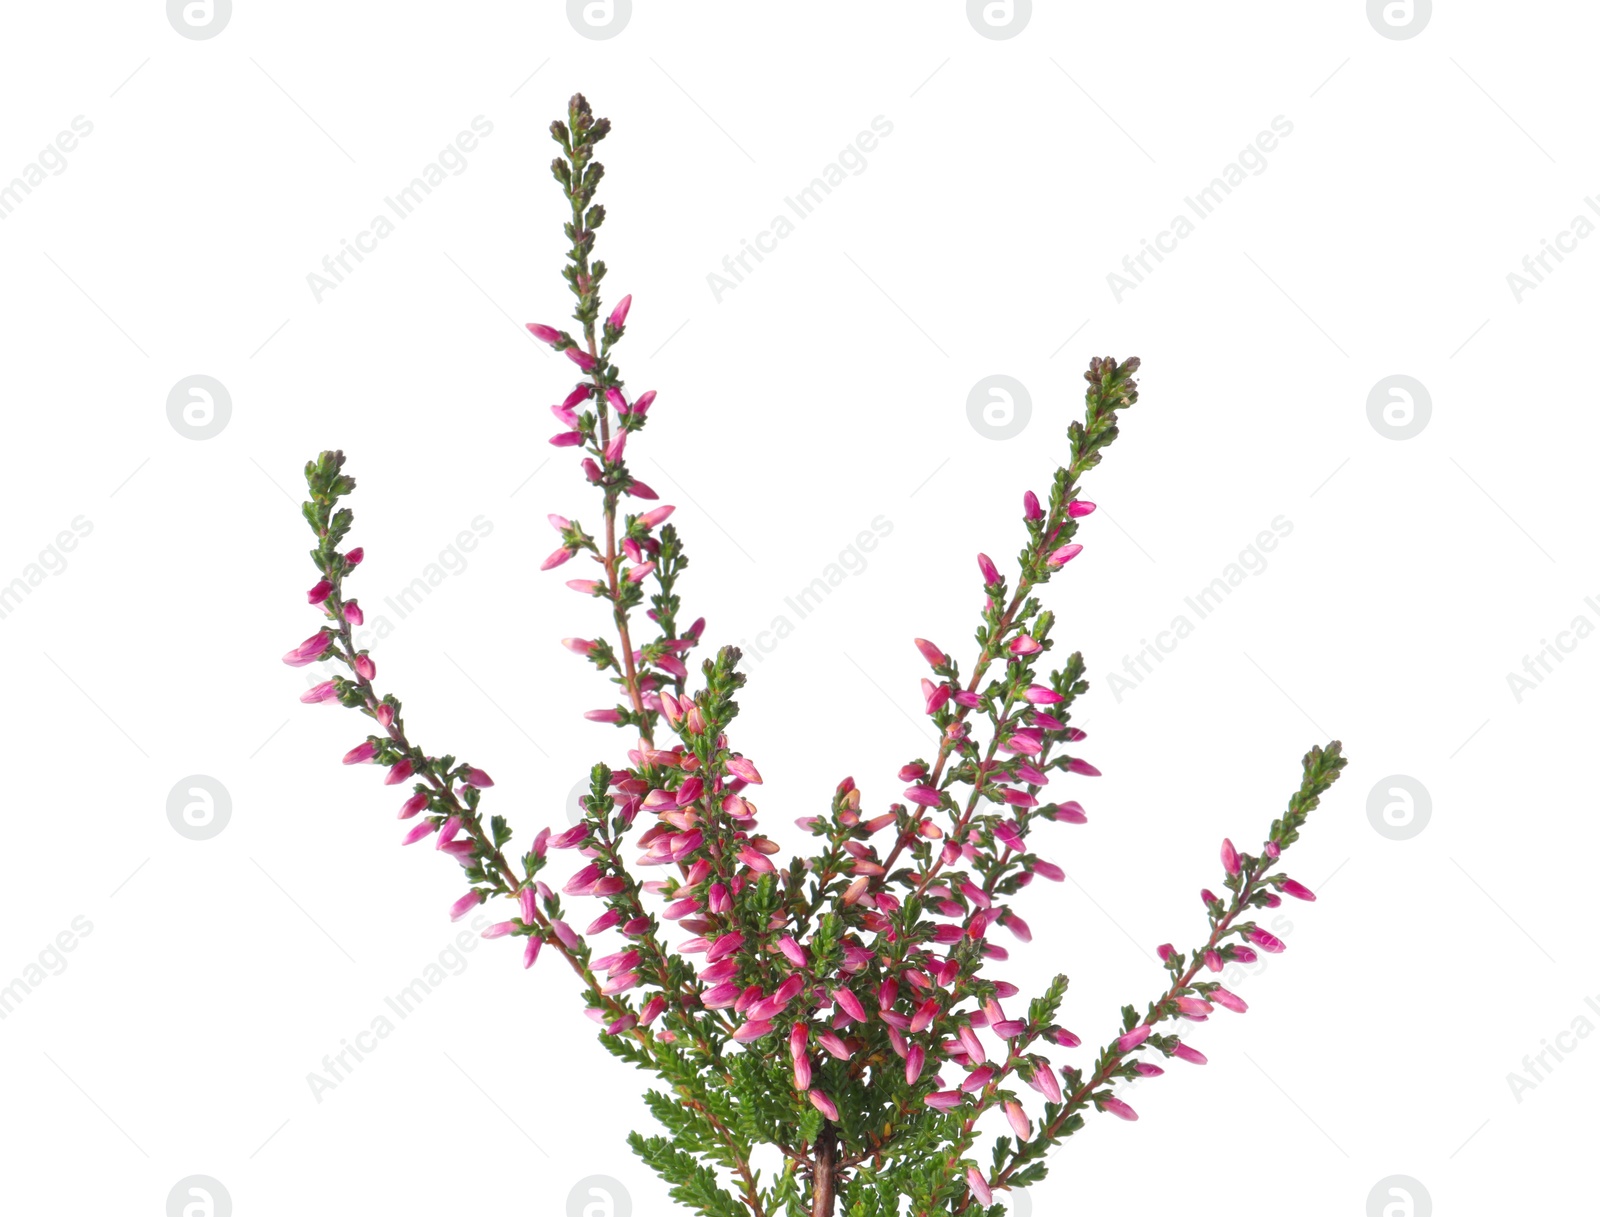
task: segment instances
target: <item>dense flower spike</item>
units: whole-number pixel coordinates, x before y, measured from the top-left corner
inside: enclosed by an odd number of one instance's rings
[[[1285,945],[1249,916],[1285,897],[1316,898],[1276,865],[1344,764],[1337,742],[1304,757],[1301,785],[1256,857],[1223,842],[1221,894],[1202,893],[1210,936],[1192,951],[1158,948],[1169,987],[1142,1013],[1128,1005],[1093,1062],[1071,1063],[1082,1039],[1056,1022],[1068,985],[1061,975],[1029,1003],[994,969],[1036,935],[1014,906],[1034,878],[1063,881],[1054,825],[1088,822],[1077,794],[1101,770],[1076,753],[1075,701],[1088,689],[1082,655],[1060,657],[1054,619],[1038,592],[1084,550],[1076,535],[1096,506],[1080,497],[1080,481],[1117,437],[1119,414],[1137,402],[1136,361],[1092,360],[1083,419],[1067,429],[1067,459],[1042,493],[1023,493],[1024,544],[1013,568],[979,554],[977,655],[968,660],[919,637],[922,712],[938,734],[931,756],[901,763],[894,786],[870,795],[848,777],[795,821],[814,843],[804,859],[760,829],[763,773],[731,736],[744,677],[737,648],[725,647],[692,666],[706,621],[683,625],[677,584],[688,563],[669,505],[629,510],[658,496],[631,473],[656,391],[630,396],[614,356],[627,331],[632,296],[603,309],[604,263],[590,259],[606,211],[594,198],[604,172],[593,153],[611,129],[579,95],[550,131],[561,152],[551,167],[570,207],[565,281],[575,300],[571,331],[533,322],[528,331],[576,365],[579,381],[551,411],[597,513],[582,520],[550,514],[559,542],[542,569],[579,562],[567,585],[585,596],[566,648],[600,671],[610,689],[583,717],[627,732],[618,757],[592,766],[569,819],[513,850],[510,825],[482,805],[500,792],[485,769],[412,743],[398,698],[375,689],[376,664],[351,635],[364,618],[344,587],[365,551],[341,549],[353,525],[343,453],[327,451],[306,466],[316,579],[306,596],[323,625],[283,658],[288,665],[333,667],[300,696],[307,704],[335,701],[370,720],[344,762],[382,766],[386,784],[407,786],[402,845],[431,841],[461,872],[467,890],[447,910],[489,939],[520,938],[524,968],[549,949],[571,966],[606,1049],[662,1078],[648,1105],[672,1136],[629,1136],[634,1150],[667,1180],[673,1198],[709,1217],[946,1214],[991,1217],[1001,1196],[1044,1178],[1047,1155],[1094,1110],[1136,1121],[1116,1084],[1163,1075],[1162,1058],[1206,1063],[1167,1026],[1247,1007],[1209,976]],[[780,1169],[767,1179],[750,1164],[756,1142],[775,1146]],[[921,577],[948,591],[957,581],[933,567]],[[1012,1134],[981,1148],[980,1124]],[[544,875],[553,856],[571,863]]]

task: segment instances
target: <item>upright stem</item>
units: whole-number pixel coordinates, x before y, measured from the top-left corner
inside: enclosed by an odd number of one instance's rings
[[[838,1140],[832,1122],[825,1122],[814,1148],[814,1164],[811,1217],[834,1217],[838,1178]]]

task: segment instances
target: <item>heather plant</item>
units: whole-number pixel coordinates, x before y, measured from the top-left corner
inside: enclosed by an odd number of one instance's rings
[[[824,807],[798,821],[811,853],[782,861],[782,846],[758,828],[759,768],[734,742],[741,653],[726,645],[703,660],[695,680],[686,661],[703,639],[704,619],[685,625],[677,586],[689,562],[667,506],[631,470],[625,457],[652,417],[655,391],[629,396],[613,352],[626,333],[630,296],[601,318],[605,264],[590,257],[606,212],[593,200],[604,171],[593,155],[610,128],[579,95],[550,130],[562,150],[552,169],[571,207],[564,278],[576,300],[574,331],[533,324],[529,331],[571,360],[582,379],[553,411],[562,427],[551,443],[581,451],[581,470],[600,500],[597,524],[551,515],[560,542],[543,569],[578,561],[569,585],[609,618],[609,635],[563,640],[616,689],[616,704],[585,716],[627,732],[626,757],[593,764],[581,822],[513,849],[511,827],[482,806],[494,784],[483,768],[412,741],[397,696],[377,691],[373,658],[352,639],[363,612],[345,588],[364,551],[347,547],[355,482],[334,450],[306,465],[317,581],[308,596],[328,622],[284,658],[297,667],[328,660],[349,670],[308,690],[303,702],[333,701],[366,715],[373,727],[343,760],[386,767],[385,784],[406,786],[403,845],[430,841],[459,866],[467,889],[450,911],[458,920],[484,903],[511,902],[484,937],[520,939],[525,967],[552,951],[573,969],[604,1048],[659,1080],[644,1098],[666,1135],[632,1132],[628,1142],[687,1210],[712,1217],[881,1217],[941,1214],[1001,1217],[999,1194],[1043,1179],[1047,1154],[1095,1113],[1136,1120],[1117,1083],[1164,1072],[1158,1061],[1206,1062],[1178,1033],[1183,1025],[1246,1006],[1214,978],[1226,966],[1284,946],[1250,918],[1257,910],[1314,895],[1280,869],[1281,858],[1345,763],[1337,741],[1304,756],[1300,784],[1254,854],[1222,842],[1220,890],[1201,892],[1208,929],[1193,950],[1158,949],[1167,974],[1146,1008],[1126,1005],[1096,1054],[1060,1022],[1066,975],[1029,1000],[994,970],[1009,958],[994,931],[1030,941],[1019,898],[1034,878],[1061,881],[1056,833],[1087,821],[1075,788],[1100,772],[1080,755],[1071,709],[1089,687],[1079,652],[1054,666],[1056,621],[1037,593],[1082,550],[1075,536],[1095,508],[1079,487],[1118,436],[1118,415],[1137,403],[1136,360],[1093,359],[1088,368],[1085,416],[1067,429],[1067,457],[1043,496],[1022,496],[1022,544],[1013,574],[980,553],[981,607],[969,666],[923,638],[922,710],[940,734],[936,752],[899,768],[897,802],[868,796],[847,776]],[[550,880],[544,873],[560,854],[574,859]]]

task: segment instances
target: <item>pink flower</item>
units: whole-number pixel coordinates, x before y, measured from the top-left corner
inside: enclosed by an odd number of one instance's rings
[[[985,554],[980,553],[977,560],[986,587],[1000,582],[1000,575],[997,568],[991,559]]]
[[[942,796],[939,791],[931,787],[922,785],[915,785],[908,788],[904,791],[905,797],[911,802],[923,806],[936,807],[942,804]]]
[[[347,552],[344,556],[345,561],[348,568],[352,569],[360,564],[364,559],[364,547],[356,547]]]
[[[749,784],[762,784],[762,778],[753,764],[747,759],[743,757],[733,757],[728,760],[726,767],[732,775]]]
[[[1031,1125],[1021,1105],[1014,1100],[1010,1100],[1005,1103],[1005,1112],[1008,1120],[1019,1142],[1028,1141],[1031,1137]]]
[[[992,1193],[982,1173],[975,1167],[969,1167],[966,1173],[969,1187],[973,1195],[985,1206],[992,1204],[993,1200]]]
[[[364,614],[357,602],[353,599],[345,602],[343,606],[343,617],[351,626],[360,626],[364,624]]]
[[[917,638],[913,641],[924,658],[931,666],[937,667],[948,663],[948,656],[934,644],[925,639]]]
[[[563,546],[551,553],[542,563],[540,567],[541,572],[552,569],[563,564],[572,558],[576,551]]]
[[[531,968],[536,961],[543,945],[543,939],[536,934],[529,936],[525,949],[523,964],[525,969]]]
[[[411,776],[414,771],[414,765],[410,758],[404,758],[391,766],[385,778],[384,785],[393,785],[401,783]]]
[[[351,665],[357,676],[364,681],[370,682],[375,677],[375,664],[365,653],[357,655]]]
[[[548,344],[554,345],[560,341],[562,337],[561,332],[552,327],[539,323],[527,323],[526,327],[534,337]]]
[[[334,700],[337,696],[337,688],[332,680],[322,682],[303,693],[299,699],[302,703],[313,704]]]
[[[1070,543],[1057,549],[1048,556],[1047,563],[1050,567],[1058,568],[1069,562],[1082,552],[1083,546],[1077,543]]]
[[[611,328],[620,329],[624,326],[631,306],[632,298],[630,294],[623,297],[614,308],[608,320],[608,324]]]
[[[1118,1099],[1112,1097],[1108,1097],[1098,1101],[1101,1109],[1127,1121],[1135,1121],[1139,1118],[1137,1113],[1130,1106]]]
[[[945,1090],[931,1093],[925,1097],[924,1101],[926,1105],[940,1111],[949,1111],[961,1105],[963,1097],[960,1091],[952,1090]]]
[[[476,907],[482,902],[483,894],[475,889],[468,892],[452,905],[450,911],[450,918],[453,922],[462,918],[467,912]]]
[[[318,660],[325,654],[332,642],[332,636],[324,631],[319,631],[288,652],[283,657],[283,663],[293,667],[302,667]]]
[[[640,516],[640,522],[648,529],[653,529],[666,521],[675,511],[675,505],[665,505],[653,509]]]
[[[402,805],[397,818],[402,819],[411,819],[429,805],[429,798],[427,794],[419,793],[413,795]]]
[[[914,1085],[920,1077],[925,1065],[926,1057],[926,1050],[922,1045],[913,1043],[909,1046],[906,1057],[905,1076],[908,1085]]]
[[[343,763],[348,765],[371,762],[377,753],[377,746],[372,740],[367,740],[348,751],[343,758]]]
[[[1257,928],[1250,931],[1247,936],[1250,940],[1266,952],[1275,954],[1285,951],[1285,944],[1278,938],[1264,929]]]
[[[568,347],[564,353],[582,370],[587,373],[593,370],[597,362],[595,358],[578,347]]]
[[[1222,845],[1220,854],[1222,863],[1228,875],[1235,876],[1239,874],[1241,868],[1239,855],[1230,839],[1225,839]]]
[[[465,785],[480,788],[492,787],[494,783],[487,773],[479,768],[472,768],[462,780]]]
[[[859,1022],[865,1022],[867,1017],[864,1007],[857,996],[847,988],[841,988],[833,991],[831,995],[841,1010],[851,1018]]]
[[[1024,493],[1024,517],[1026,521],[1033,522],[1042,519],[1044,514],[1037,496],[1033,491],[1029,490]]]
[[[488,939],[498,938],[513,933],[516,927],[513,922],[507,921],[491,925],[482,932],[481,937]]]
[[[633,404],[632,413],[638,416],[643,416],[648,410],[657,396],[656,390],[650,390],[640,395]]]
[[[1221,986],[1217,986],[1210,991],[1210,998],[1214,1003],[1236,1013],[1245,1013],[1248,1007],[1244,1000]]]
[[[308,603],[315,605],[323,603],[332,592],[333,586],[329,580],[323,578],[307,592]]]
[[[1067,767],[1070,772],[1084,776],[1100,776],[1101,772],[1097,767],[1079,758],[1072,758],[1069,762]]]
[[[833,1102],[825,1093],[815,1090],[809,1090],[808,1097],[813,1106],[826,1117],[830,1120],[837,1121],[839,1117],[837,1108]]]
[[[1180,1013],[1190,1017],[1202,1017],[1210,1014],[1214,1008],[1210,1003],[1201,998],[1193,996],[1181,996],[1175,999],[1175,1003]]]
[[[1118,1048],[1120,1052],[1125,1054],[1137,1048],[1147,1040],[1152,1031],[1152,1027],[1147,1024],[1143,1024],[1123,1034],[1118,1040]]]
[[[1074,500],[1068,507],[1068,516],[1074,519],[1083,518],[1094,512],[1097,506],[1094,502],[1085,500]]]
[[[1187,1062],[1198,1065],[1203,1065],[1207,1063],[1207,1058],[1200,1052],[1180,1042],[1173,1048],[1173,1055]]]
[[[424,820],[413,826],[403,838],[401,844],[408,845],[416,843],[424,839],[436,831],[436,827],[431,820]]]
[[[1281,890],[1292,897],[1306,901],[1316,901],[1316,896],[1311,890],[1293,879],[1285,879],[1281,886]]]
[[[757,1020],[743,1022],[734,1033],[732,1039],[742,1044],[747,1044],[764,1037],[772,1032],[773,1028],[771,1021]]]
[[[805,949],[793,938],[789,936],[785,936],[780,939],[778,946],[780,950],[789,961],[796,967],[805,967],[808,961]]]
[[[614,709],[606,709],[604,710],[593,710],[585,712],[584,717],[589,721],[605,723],[619,723],[623,717],[622,713]]]

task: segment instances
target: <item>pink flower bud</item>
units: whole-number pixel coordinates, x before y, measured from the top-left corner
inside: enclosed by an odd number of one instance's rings
[[[556,568],[569,560],[577,552],[564,546],[555,550],[541,563],[540,570],[544,571]]]
[[[1049,555],[1047,563],[1050,567],[1059,568],[1072,560],[1082,552],[1083,546],[1077,543],[1070,543],[1058,548]]]
[[[1010,1100],[1005,1103],[1005,1112],[1008,1120],[1019,1142],[1024,1142],[1031,1138],[1031,1125],[1021,1105],[1014,1100]]]
[[[307,592],[308,603],[315,605],[323,603],[333,591],[333,585],[326,579],[322,579]]]
[[[424,839],[436,831],[436,827],[431,821],[425,820],[413,826],[403,838],[401,844],[406,845],[414,844]]]
[[[1143,1024],[1123,1034],[1118,1040],[1118,1048],[1120,1052],[1125,1054],[1137,1048],[1147,1040],[1152,1031],[1152,1026]]]
[[[332,636],[324,631],[319,631],[284,655],[283,662],[291,667],[302,667],[318,660],[325,654],[332,642]]]
[[[1241,868],[1239,855],[1230,839],[1225,839],[1222,845],[1220,854],[1222,863],[1228,875],[1235,876],[1239,874]]]
[[[1169,964],[1175,956],[1175,948],[1169,943],[1158,946],[1158,958],[1165,964]]]
[[[1174,1000],[1177,1008],[1181,1014],[1191,1017],[1202,1017],[1210,1014],[1214,1008],[1210,1003],[1201,998],[1193,996],[1180,996]]]
[[[675,511],[675,506],[669,505],[664,505],[643,514],[640,518],[640,522],[648,529],[653,529],[666,521]]]
[[[837,1109],[833,1102],[825,1093],[815,1090],[808,1091],[808,1097],[814,1107],[830,1120],[837,1121],[839,1117]]]
[[[353,626],[360,626],[364,624],[364,614],[356,600],[349,600],[343,604],[343,616],[346,622]]]
[[[410,758],[404,758],[390,767],[385,779],[384,785],[393,785],[401,783],[411,776],[414,771],[414,765]]]
[[[1282,953],[1285,949],[1285,944],[1278,938],[1264,929],[1257,928],[1250,931],[1247,936],[1256,945],[1266,952],[1273,954]]]
[[[1211,990],[1210,999],[1216,1004],[1236,1013],[1245,1013],[1248,1007],[1246,1002],[1228,990],[1219,986]]]
[[[796,967],[803,967],[807,965],[808,959],[805,949],[793,938],[789,936],[785,936],[779,940],[779,949],[788,960]]]
[[[743,757],[733,757],[728,760],[726,767],[732,775],[749,784],[761,784],[763,779],[753,764],[747,759]]]
[[[371,762],[377,752],[377,746],[369,740],[358,745],[347,752],[343,758],[343,763],[348,765]]]
[[[842,1011],[856,1021],[865,1023],[867,1016],[864,1007],[857,996],[849,988],[840,988],[832,991],[832,997]]]
[[[1070,772],[1084,776],[1096,777],[1101,775],[1101,771],[1090,763],[1079,758],[1072,758],[1069,762],[1067,767]]]
[[[967,1180],[972,1194],[980,1203],[987,1206],[993,1203],[992,1193],[982,1173],[975,1167],[969,1167],[966,1173]]]
[[[582,370],[587,373],[593,370],[596,365],[596,359],[585,351],[577,347],[568,347],[564,353]]]
[[[301,695],[299,700],[303,703],[314,704],[334,700],[337,696],[337,688],[332,680],[319,683]]]
[[[1024,493],[1024,519],[1030,522],[1042,519],[1044,514],[1037,496],[1033,491],[1029,490]]]
[[[404,820],[412,818],[428,806],[430,798],[425,794],[419,793],[411,796],[401,807],[397,818]]]
[[[493,939],[512,934],[516,928],[513,922],[507,921],[492,925],[482,931],[481,936],[486,939]]]
[[[453,922],[462,918],[467,912],[476,907],[482,902],[483,894],[475,889],[466,893],[451,906],[450,913],[450,918]]]
[[[1311,890],[1293,879],[1287,879],[1283,882],[1281,890],[1294,898],[1306,901],[1316,901],[1316,896]]]
[[[942,1111],[949,1111],[961,1105],[963,1098],[961,1092],[953,1090],[945,1090],[932,1093],[925,1097],[924,1101],[927,1106]]]
[[[364,681],[370,682],[375,677],[375,663],[364,653],[356,656],[351,666],[357,676]]]
[[[364,547],[356,547],[347,552],[344,556],[347,567],[352,569],[360,564],[364,559]]]
[[[527,323],[526,327],[531,334],[540,341],[553,345],[561,340],[561,332],[552,327],[539,323]]]
[[[904,796],[911,802],[922,806],[937,807],[942,803],[942,796],[939,791],[931,787],[922,785],[916,785],[905,789]]]
[[[480,788],[492,787],[494,783],[487,773],[480,768],[472,768],[462,780],[465,785]]]
[[[1067,513],[1070,518],[1076,519],[1085,517],[1094,512],[1097,506],[1094,502],[1085,500],[1076,500],[1069,504]]]
[[[1207,1058],[1200,1052],[1180,1042],[1173,1048],[1173,1055],[1180,1059],[1193,1064],[1202,1065],[1207,1064]]]
[[[1000,575],[997,568],[991,559],[985,554],[980,553],[977,560],[986,587],[1000,582]]]
[[[771,1033],[773,1027],[770,1021],[757,1020],[743,1022],[731,1037],[736,1041],[744,1045],[753,1042]]]
[[[525,969],[531,968],[536,961],[543,946],[543,940],[535,933],[529,937],[524,951],[523,964]]]
[[[1109,1097],[1098,1101],[1101,1110],[1111,1113],[1119,1118],[1130,1122],[1138,1120],[1138,1115],[1129,1105],[1118,1099]]]
[[[608,324],[611,328],[620,329],[624,326],[631,306],[632,298],[630,294],[624,296],[614,308],[608,320]]]
[[[937,667],[948,663],[948,656],[934,644],[925,639],[917,638],[913,641],[924,658],[931,666]]]

